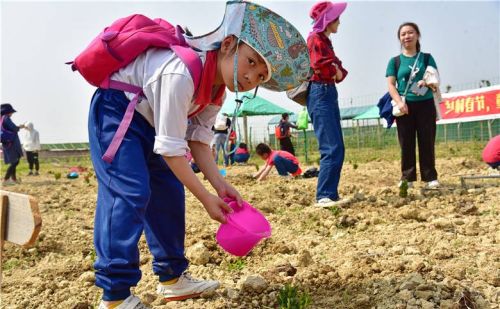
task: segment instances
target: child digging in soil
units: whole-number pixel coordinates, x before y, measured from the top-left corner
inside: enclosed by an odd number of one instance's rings
[[[300,168],[298,159],[293,155],[286,151],[280,151],[272,150],[267,144],[261,143],[257,145],[256,150],[257,155],[262,159],[266,161],[265,166],[258,172],[253,176],[258,179],[256,181],[261,181],[265,179],[271,170],[274,165],[277,170],[279,175],[283,177],[288,177],[292,176],[294,177],[298,176],[303,172]]]
[[[185,219],[185,185],[203,205],[211,218],[225,223],[225,212],[232,211],[221,198],[232,197],[241,205],[241,196],[220,174],[213,160],[209,145],[212,135],[211,128],[219,111],[225,87],[234,92],[250,90],[260,86],[275,91],[284,91],[298,85],[307,75],[309,63],[304,39],[292,25],[275,13],[251,2],[227,2],[225,18],[218,29],[202,37],[184,37],[204,63],[198,90],[194,85],[194,80],[188,67],[172,49],[150,48],[111,76],[111,80],[134,85],[142,90],[142,102],[138,104],[119,147],[115,147],[114,157],[103,157],[107,148],[115,144],[112,140],[127,109],[137,98],[127,90],[98,88],[93,97],[89,117],[89,135],[92,160],[98,181],[98,192],[94,231],[94,242],[97,254],[95,265],[96,285],[105,290],[99,308],[147,308],[129,290],[140,281],[138,242],[143,231],[153,258],[153,271],[159,278],[157,292],[168,301],[197,297],[203,292],[215,290],[219,285],[218,281],[193,279],[186,271],[188,262],[184,255]],[[211,194],[196,177],[184,156],[190,150],[196,163],[218,194]],[[288,74],[279,74],[284,69]]]

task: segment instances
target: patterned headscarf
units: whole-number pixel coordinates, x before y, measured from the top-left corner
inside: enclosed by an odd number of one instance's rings
[[[270,74],[261,86],[272,91],[285,91],[297,86],[306,79],[309,71],[309,57],[306,42],[296,28],[282,17],[270,10],[254,3],[243,1],[229,1],[226,5],[226,9],[223,21],[217,29],[205,35],[196,37],[185,36],[187,41],[193,48],[202,51],[206,51],[218,49],[223,39],[229,36],[233,35],[254,49],[265,61]]]

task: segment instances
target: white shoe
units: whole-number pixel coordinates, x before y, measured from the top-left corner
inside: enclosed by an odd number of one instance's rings
[[[412,188],[413,186],[413,182],[408,181],[407,184],[408,184],[408,188]],[[403,183],[403,181],[400,181],[398,184],[398,188],[402,188],[401,187]]]
[[[18,184],[19,183],[13,180],[9,179],[8,180],[4,180],[2,183],[2,186],[9,186]]]
[[[157,293],[164,297],[166,301],[178,301],[196,297],[200,296],[204,292],[211,292],[217,289],[220,285],[218,281],[208,280],[198,280],[193,278],[187,273],[183,273],[178,279],[176,283],[169,285],[164,285],[160,283],[157,288]]]
[[[340,207],[348,203],[350,201],[346,199],[331,200],[333,199],[327,198],[323,198],[319,200],[318,200],[314,207],[326,208],[333,207],[335,206]]]
[[[432,180],[434,181],[427,182],[426,187],[426,188],[430,189],[434,189],[439,187],[440,185],[440,183],[436,180]]]
[[[127,298],[117,307],[114,309],[151,309],[145,305],[141,302],[139,298],[133,295],[131,295]],[[99,309],[106,309],[108,308],[104,303],[102,300],[98,308]]]

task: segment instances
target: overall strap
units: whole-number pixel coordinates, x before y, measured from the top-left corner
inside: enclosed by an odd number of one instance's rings
[[[143,93],[142,88],[137,86],[117,81],[111,80],[110,83],[109,88],[123,91],[133,93],[135,94],[133,98],[129,103],[126,110],[125,114],[110,144],[107,149],[102,158],[105,162],[110,163],[112,162],[115,156],[118,149],[122,142],[128,128],[132,120],[136,106],[140,97]]]

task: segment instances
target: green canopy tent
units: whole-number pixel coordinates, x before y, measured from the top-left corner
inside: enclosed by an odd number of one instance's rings
[[[380,119],[378,106],[373,106],[364,112],[354,117],[353,120],[361,120],[376,119]]]
[[[247,116],[258,116],[273,115],[285,113],[291,113],[290,111],[278,106],[271,102],[261,97],[257,96],[253,98],[253,94],[247,93],[241,93],[240,96],[243,102],[236,116],[239,117],[243,117],[243,128],[244,142],[248,144],[248,131]],[[233,100],[227,100],[224,104],[220,112],[221,113],[225,113],[232,118],[237,103]]]

